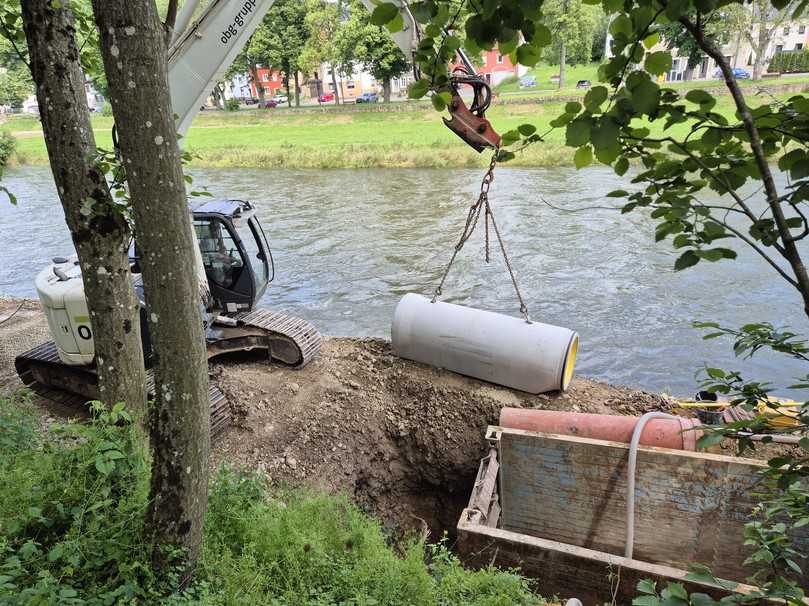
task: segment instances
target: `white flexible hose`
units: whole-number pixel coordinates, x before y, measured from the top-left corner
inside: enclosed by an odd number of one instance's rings
[[[626,509],[627,515],[626,536],[625,557],[629,559],[633,557],[635,522],[635,494],[637,451],[642,433],[648,421],[655,419],[671,419],[679,421],[680,417],[660,412],[650,412],[642,415],[635,427],[632,437],[629,449],[629,458],[627,470],[628,479],[626,500],[627,504]]]

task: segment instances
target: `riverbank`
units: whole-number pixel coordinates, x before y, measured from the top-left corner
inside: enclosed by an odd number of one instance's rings
[[[328,338],[319,357],[304,369],[296,370],[269,365],[259,356],[243,355],[212,365],[211,376],[231,404],[234,424],[213,450],[212,470],[224,462],[258,471],[276,485],[345,493],[390,528],[430,530],[437,540],[445,529],[452,531],[467,500],[480,457],[485,454],[484,432],[487,425],[496,423],[503,406],[616,414],[633,414],[670,408],[672,402],[664,396],[576,377],[568,392],[533,395],[504,388],[398,358],[392,352],[388,342],[378,339]],[[49,338],[44,317],[36,301],[0,298],[0,395],[22,387],[13,370],[13,357]],[[77,414],[37,397],[46,425],[51,419]]]
[[[184,147],[196,156],[190,166],[199,167],[308,168],[446,168],[483,167],[489,163],[488,154],[477,154],[443,126],[440,114],[424,103],[396,103],[389,107],[344,106],[326,109],[310,108],[201,112],[184,140]],[[525,123],[533,123],[541,134],[549,131],[551,120],[563,113],[564,103],[582,95],[576,92],[561,99],[555,94],[506,97],[492,107],[487,116],[499,132],[503,133]],[[565,145],[564,129],[554,129],[539,143],[520,153],[509,165],[530,167],[573,166],[573,150]],[[13,115],[1,126],[17,138],[17,162],[23,164],[47,164],[47,154],[38,119]],[[93,116],[93,124],[99,147],[111,149],[112,117]],[[720,95],[715,110],[732,120],[735,110],[729,95]],[[778,96],[785,97],[791,93],[778,90],[801,84],[766,84]],[[666,132],[675,136],[686,133],[683,125],[675,125]],[[766,103],[770,97],[754,97]],[[653,134],[663,129],[656,125]]]

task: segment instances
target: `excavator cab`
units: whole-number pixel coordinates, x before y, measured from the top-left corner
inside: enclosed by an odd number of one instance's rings
[[[194,227],[199,244],[203,263],[211,294],[218,309],[227,314],[252,310],[265,291],[274,274],[271,252],[261,225],[250,202],[239,200],[205,201],[192,207]]]

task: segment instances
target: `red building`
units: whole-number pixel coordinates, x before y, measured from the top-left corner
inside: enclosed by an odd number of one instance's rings
[[[490,85],[495,86],[508,77],[515,76],[519,77],[524,74],[527,69],[520,66],[515,66],[511,61],[508,55],[504,55],[500,54],[498,49],[487,51],[483,51],[480,58],[482,62],[474,65],[476,72],[486,80]]]
[[[250,78],[250,86],[253,97],[258,98],[259,96],[257,88],[257,84],[264,90],[265,96],[273,96],[283,91],[283,77],[280,71],[268,68],[259,67],[256,69],[258,80],[256,84],[254,76]]]

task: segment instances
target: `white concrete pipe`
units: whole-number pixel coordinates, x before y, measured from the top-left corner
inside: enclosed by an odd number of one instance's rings
[[[422,296],[410,292],[402,298],[395,309],[392,327],[392,344],[395,353],[401,357],[450,370],[461,374],[532,393],[539,393],[567,389],[572,378],[578,346],[578,334],[569,329],[535,322],[529,323],[519,318],[442,302],[434,303]]]

